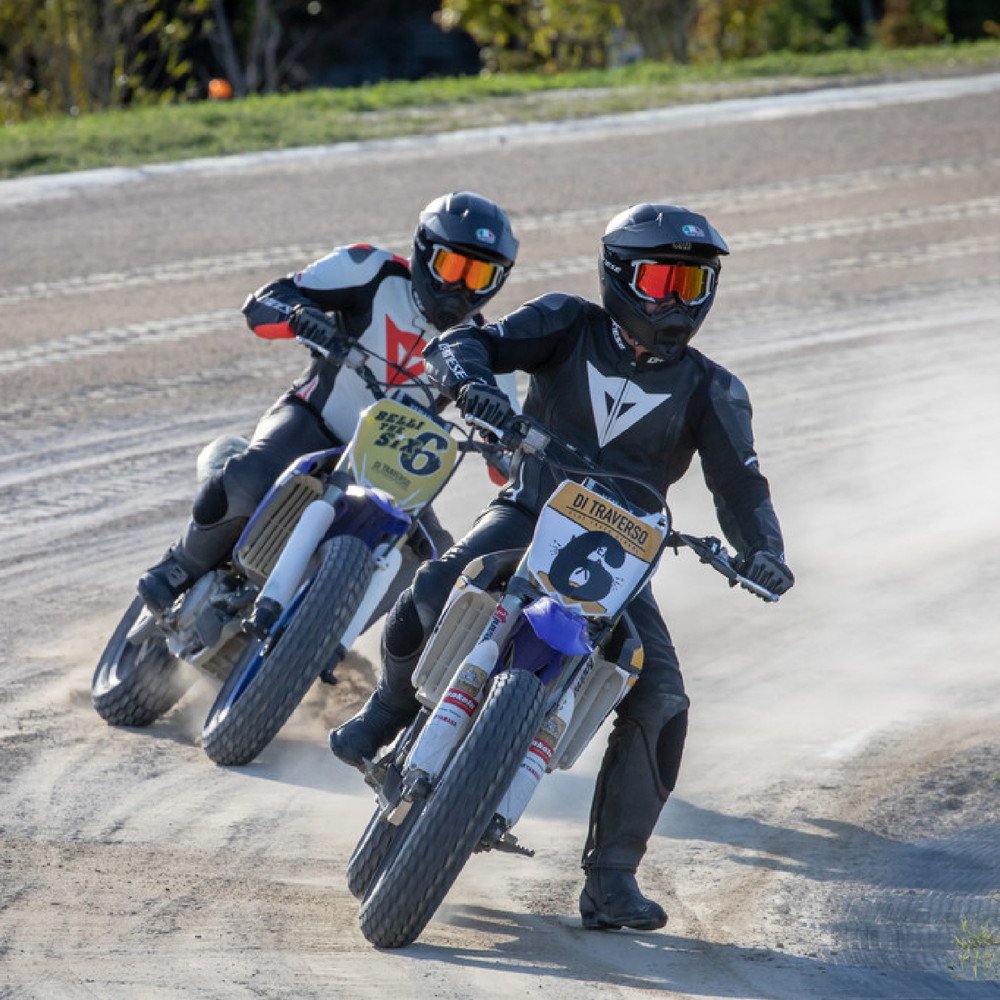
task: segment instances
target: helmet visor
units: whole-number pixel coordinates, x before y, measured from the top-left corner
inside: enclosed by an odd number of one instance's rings
[[[637,296],[647,301],[661,301],[673,294],[684,303],[693,306],[702,303],[710,296],[714,283],[715,271],[707,265],[680,263],[668,263],[652,260],[637,260],[632,262],[633,272],[631,287]]]
[[[504,268],[496,264],[460,253],[435,243],[432,247],[429,263],[430,271],[436,279],[445,284],[463,282],[470,291],[480,294],[488,293],[498,286],[504,274]]]

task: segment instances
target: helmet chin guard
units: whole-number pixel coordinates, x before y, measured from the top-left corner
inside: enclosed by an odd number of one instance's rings
[[[598,267],[603,307],[633,339],[661,360],[672,363],[681,359],[687,345],[701,327],[714,301],[722,256],[729,253],[728,246],[705,217],[680,206],[646,203],[627,209],[609,221],[602,243]]]

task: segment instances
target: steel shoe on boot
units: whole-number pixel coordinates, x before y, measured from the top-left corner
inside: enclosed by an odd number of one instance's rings
[[[330,749],[336,757],[345,763],[355,767],[363,767],[363,760],[373,760],[379,748],[387,745],[412,721],[419,707],[415,701],[405,706],[391,704],[380,688],[376,688],[369,700],[357,715],[329,734]]]
[[[639,930],[653,930],[663,927],[667,922],[667,914],[657,903],[643,896],[638,887],[635,876],[632,872],[625,870],[592,868],[587,870],[585,885],[580,897],[579,903],[583,926],[587,929],[617,929],[624,927]]]
[[[171,551],[164,558],[148,570],[137,582],[137,592],[150,612],[157,616],[161,616],[171,608],[177,597],[191,586],[194,579],[177,560]]]

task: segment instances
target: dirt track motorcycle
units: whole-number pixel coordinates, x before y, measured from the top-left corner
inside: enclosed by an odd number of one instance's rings
[[[411,384],[404,389],[379,383],[368,364],[370,353],[353,341],[328,350],[302,340],[359,375],[377,400],[362,413],[349,444],[296,459],[277,479],[246,526],[227,564],[200,577],[161,619],[150,614],[139,597],[131,603],[101,657],[92,680],[92,700],[97,711],[110,725],[146,727],[170,709],[192,682],[191,671],[182,672],[182,660],[222,684],[202,729],[203,748],[211,759],[226,766],[250,763],[273,739],[319,676],[334,683],[333,669],[375,615],[406,557],[413,569],[416,561],[405,546],[423,534],[425,550],[434,546],[416,519],[448,483],[465,453],[489,450],[463,429],[437,415],[430,389]],[[200,475],[207,475],[247,442],[218,439],[199,456]],[[426,402],[413,397],[424,390]]]
[[[531,856],[511,832],[546,772],[572,767],[612,710],[639,679],[643,647],[624,609],[655,574],[665,548],[687,547],[731,581],[772,602],[778,597],[739,574],[734,558],[715,537],[692,537],[673,530],[668,506],[653,486],[635,478],[606,473],[526,417],[517,416],[503,430],[480,425],[511,449],[537,456],[563,479],[541,511],[528,549],[494,553],[471,562],[454,587],[412,676],[421,711],[389,752],[366,768],[366,779],[376,792],[377,807],[348,864],[348,886],[361,903],[359,918],[364,937],[379,948],[399,948],[416,941],[474,852],[493,850]],[[627,479],[633,494],[649,495],[649,504],[636,505],[622,490]]]

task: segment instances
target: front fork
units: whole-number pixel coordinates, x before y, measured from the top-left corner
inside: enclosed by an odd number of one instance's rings
[[[311,559],[335,519],[337,503],[344,493],[346,484],[338,481],[340,477],[335,476],[319,498],[311,502],[303,511],[257,598],[253,612],[245,623],[247,631],[261,639],[265,639],[300,586]]]
[[[504,644],[518,618],[523,602],[517,595],[508,593],[501,599],[477,643],[462,660],[452,676],[450,683],[430,715],[406,760],[404,768],[409,783],[429,789],[439,777],[456,746],[463,740],[469,729],[488,680],[495,668]]]
[[[574,712],[575,698],[573,689],[569,688],[555,706],[551,708],[544,718],[528,749],[526,755],[498,807],[497,812],[502,821],[503,833],[510,830],[520,818],[555,756],[567,731]]]
[[[400,823],[414,799],[427,797],[455,749],[468,733],[488,680],[493,673],[502,649],[522,610],[524,598],[508,592],[502,599],[477,643],[456,669],[447,689],[428,718],[416,742],[407,756],[403,770],[402,798],[386,814],[390,822]],[[498,810],[504,824],[504,834],[517,822],[546,771],[568,729],[574,711],[575,695],[571,686],[546,714]]]

